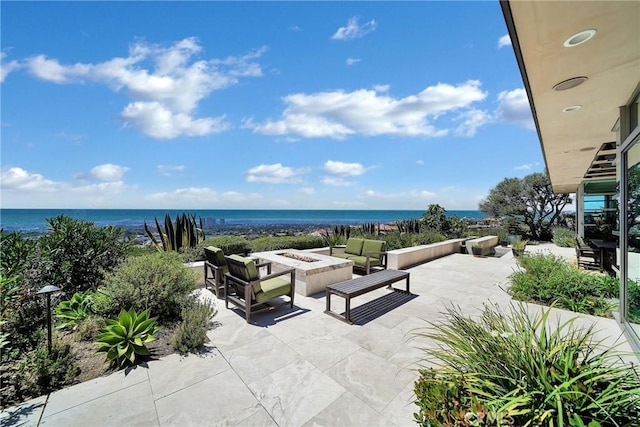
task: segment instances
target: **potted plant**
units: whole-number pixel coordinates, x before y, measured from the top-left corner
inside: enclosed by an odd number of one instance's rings
[[[479,244],[475,243],[473,244],[472,245],[472,252],[474,257],[480,257],[482,254],[482,248]]]
[[[502,229],[498,229],[496,233],[498,238],[498,243],[503,247],[507,247],[508,245],[508,234],[507,230]]]
[[[527,245],[527,240],[521,240],[514,242],[512,245],[512,250],[514,257],[517,257],[524,253],[524,251]]]

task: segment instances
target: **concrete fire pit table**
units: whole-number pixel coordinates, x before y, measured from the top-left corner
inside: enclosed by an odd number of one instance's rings
[[[271,261],[273,271],[295,268],[296,286],[296,293],[306,296],[325,291],[328,285],[351,279],[352,273],[353,261],[343,259],[335,257],[291,249],[281,250],[251,253],[251,257],[260,259],[260,261]]]

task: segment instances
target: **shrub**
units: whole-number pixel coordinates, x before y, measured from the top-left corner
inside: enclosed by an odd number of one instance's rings
[[[105,286],[98,291],[94,297],[94,310],[106,317],[115,316],[124,306],[140,312],[149,308],[161,321],[178,319],[181,311],[193,298],[190,294],[195,287],[196,281],[195,273],[183,265],[180,255],[174,252],[155,252],[157,253],[127,259],[123,264],[105,279]]]
[[[257,252],[284,249],[295,249],[302,250],[306,249],[319,248],[324,246],[324,241],[321,236],[303,235],[298,236],[281,236],[263,237],[257,238],[251,241],[252,251]]]
[[[64,345],[54,342],[51,353],[49,353],[46,345],[39,346],[34,350],[25,354],[24,358],[19,361],[10,371],[3,372],[2,385],[2,406],[6,406],[48,393],[74,383],[79,371],[69,345]]]
[[[225,255],[238,254],[243,255],[248,254],[251,250],[251,243],[246,238],[242,237],[224,236],[219,236],[221,237],[207,238],[201,245],[202,247],[213,246],[222,249]]]
[[[512,307],[510,314],[503,314],[496,307],[486,306],[479,320],[464,317],[452,307],[447,310],[447,320],[430,324],[432,329],[416,335],[435,341],[436,346],[426,348],[424,360],[434,364],[435,368],[420,370],[420,377],[415,384],[417,412],[413,415],[418,423],[425,426],[450,425],[513,425],[632,426],[640,417],[640,375],[632,365],[621,365],[619,357],[610,349],[593,340],[593,328],[586,329],[575,326],[573,321],[551,324],[550,308],[531,318],[525,306]]]
[[[575,247],[575,231],[567,228],[561,227],[557,227],[553,229],[553,242],[556,246],[563,247]]]
[[[29,267],[27,261],[29,257],[33,252],[35,248],[36,240],[26,238],[19,232],[12,232],[7,234],[0,227],[0,272],[6,277],[19,276],[24,269]]]
[[[562,258],[549,253],[539,253],[537,254],[525,254],[519,258],[519,263],[522,269],[513,273],[510,278],[511,282],[508,292],[514,298],[522,301],[535,302],[547,305],[555,304],[559,307],[588,314],[604,315],[615,307],[607,298],[614,298],[617,294],[616,286],[604,276],[582,271]]]
[[[124,230],[113,226],[103,227],[96,227],[93,222],[75,220],[64,215],[47,220],[50,233],[39,238],[37,242],[38,257],[44,261],[37,265],[38,283],[52,284],[61,288],[69,295],[89,289],[95,289],[101,284],[105,274],[113,270],[124,258],[130,245],[130,241],[124,238]]]
[[[74,332],[75,336],[78,340],[85,341],[93,341],[96,337],[100,330],[106,326],[106,322],[104,318],[95,315],[91,315],[79,322]]]
[[[174,335],[173,344],[174,349],[182,354],[200,348],[207,340],[207,331],[210,327],[211,323],[211,319],[215,314],[215,309],[208,304],[196,302],[192,307],[183,309],[182,314],[182,321]]]
[[[128,311],[122,310],[116,320],[107,320],[105,328],[101,330],[95,341],[102,345],[95,354],[105,354],[107,360],[113,366],[122,367],[126,365],[133,365],[139,360],[139,356],[148,356],[150,353],[145,344],[155,340],[155,334],[157,333],[156,322],[157,318],[150,318],[148,309],[138,314],[134,309]]]

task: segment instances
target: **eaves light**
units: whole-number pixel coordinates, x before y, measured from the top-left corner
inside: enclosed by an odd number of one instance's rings
[[[577,46],[586,42],[590,40],[595,36],[597,31],[594,29],[589,29],[580,32],[570,37],[563,43],[564,47],[570,48]]]
[[[562,111],[566,113],[576,111],[582,108],[582,106],[580,105],[572,105],[570,106],[564,107]]]
[[[584,76],[581,76],[572,78],[569,79],[561,82],[557,84],[553,87],[553,90],[558,91],[562,91],[574,88],[582,84],[588,80],[588,78]]]

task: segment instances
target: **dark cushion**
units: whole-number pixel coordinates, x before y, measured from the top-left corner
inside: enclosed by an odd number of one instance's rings
[[[363,246],[361,254],[366,255],[371,252],[379,253],[383,251],[386,243],[385,241],[375,240],[365,240]],[[380,257],[380,255],[379,255],[375,257]]]
[[[345,253],[355,255],[360,255],[362,251],[362,248],[364,243],[364,239],[356,238],[349,238],[345,249]]]
[[[256,302],[260,303],[268,301],[279,296],[287,295],[291,290],[291,285],[290,281],[281,277],[276,277],[259,282],[259,290],[254,289],[256,297]]]
[[[206,259],[210,263],[219,267],[226,265],[225,257],[222,249],[212,246],[204,248]]]

